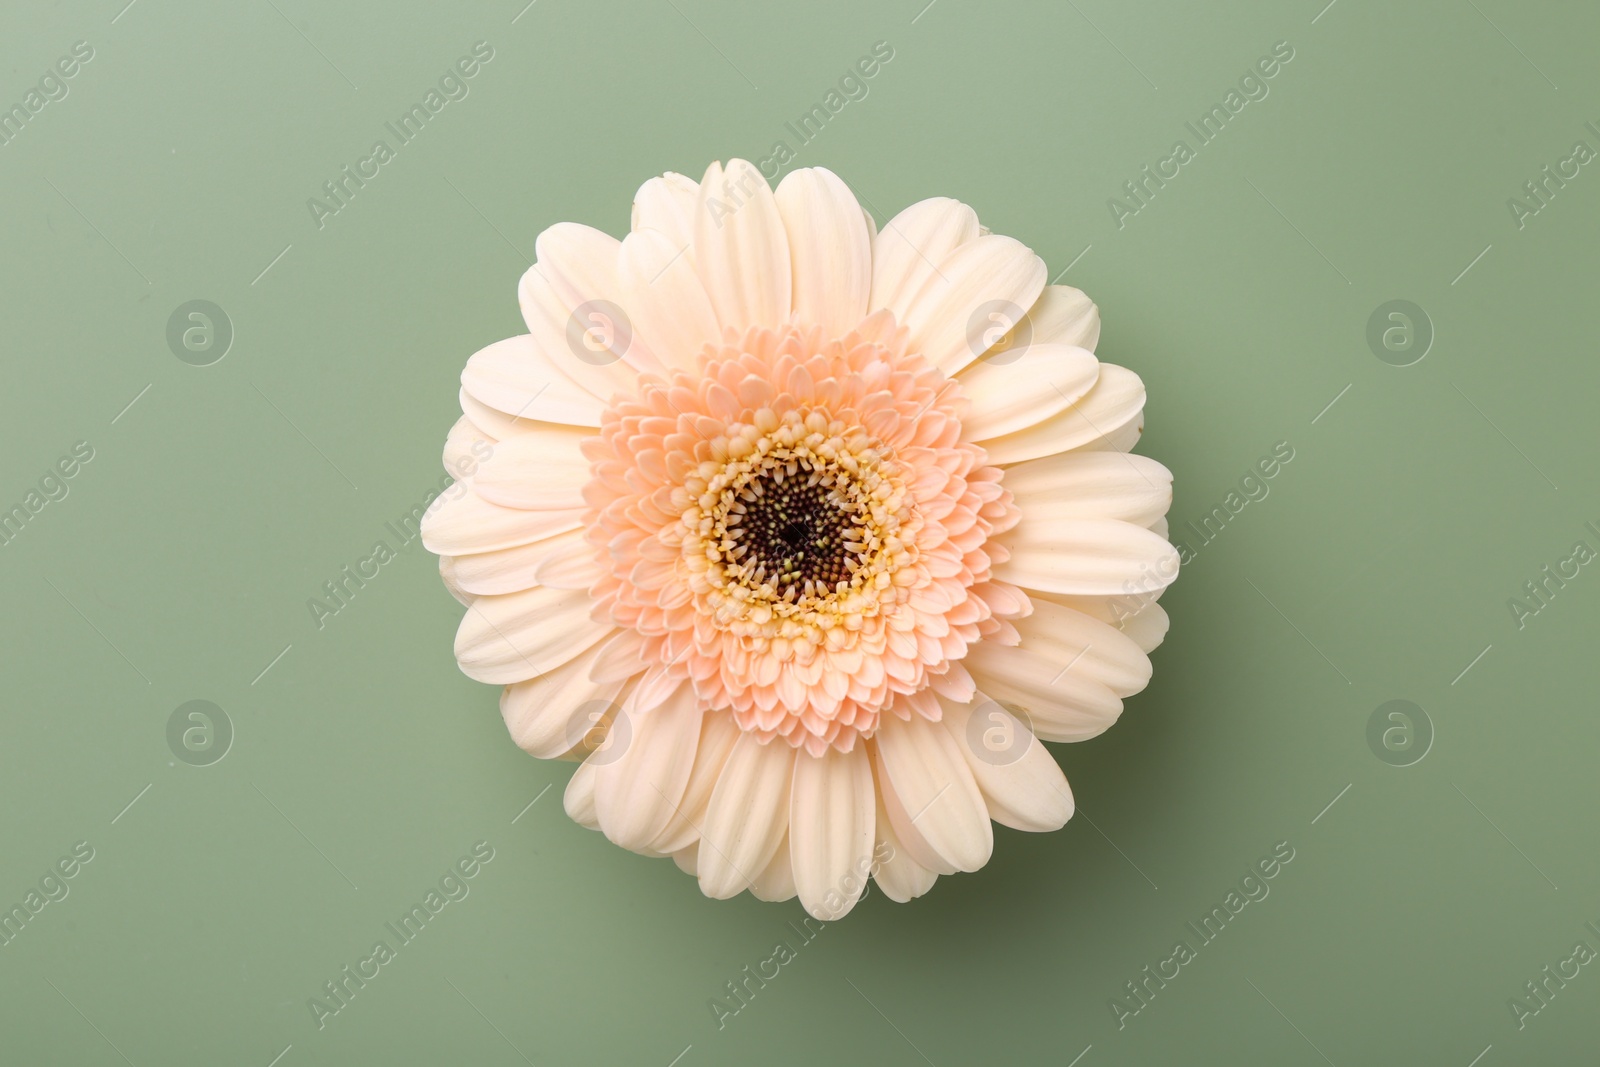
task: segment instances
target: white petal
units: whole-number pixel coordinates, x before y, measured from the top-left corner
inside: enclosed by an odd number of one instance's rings
[[[935,274],[939,263],[955,249],[979,236],[978,217],[969,206],[949,198],[931,198],[909,206],[885,224],[873,242],[872,282],[869,310],[889,309],[901,322],[915,297]]]
[[[680,871],[693,877],[697,876],[698,860],[698,841],[672,853],[672,859]]]
[[[761,901],[780,902],[794,898],[797,893],[789,839],[786,835],[771,859],[751,887],[751,894]]]
[[[1080,290],[1069,286],[1048,285],[1027,314],[1030,343],[1047,342],[1069,344],[1094,352],[1100,335],[1101,327],[1098,309],[1092,300]]]
[[[1098,378],[1093,388],[1074,406],[1029,428],[983,443],[990,463],[1004,465],[1032,459],[1074,449],[1091,449],[1114,436],[1121,452],[1132,446],[1126,436],[1131,432],[1136,439],[1143,422],[1145,395],[1143,383],[1135,373],[1117,365],[1101,362]]]
[[[1065,345],[1034,343],[973,362],[958,377],[971,402],[971,413],[962,421],[964,439],[979,442],[1027,428],[1058,414],[1079,401],[1096,382],[1100,365],[1090,351]]]
[[[663,233],[676,248],[687,249],[692,262],[693,218],[698,199],[699,185],[691,178],[671,171],[644,182],[635,196],[632,217],[632,230],[652,229]]]
[[[903,321],[910,331],[910,346],[948,374],[954,374],[978,358],[987,346],[983,340],[992,324],[989,314],[998,308],[1011,322],[1019,319],[1036,300],[1046,281],[1045,263],[1022,243],[1001,235],[987,235],[962,245],[941,260],[937,270],[907,308]]]
[[[769,863],[788,828],[788,798],[796,751],[780,739],[764,745],[752,733],[741,733],[714,787],[703,823],[698,865],[702,893],[715,899],[727,899],[745,890]]]
[[[651,846],[658,851],[674,852],[699,839],[700,829],[704,824],[707,806],[715,786],[736,742],[742,734],[729,713],[719,711],[705,714],[701,726],[701,732],[690,777],[674,816]]]
[[[565,790],[564,797],[564,807],[570,818],[579,825],[592,830],[599,830],[599,824],[595,809],[595,767],[585,762],[577,767]]]
[[[746,160],[731,160],[726,170],[714,162],[702,180],[694,221],[694,264],[723,328],[742,333],[752,326],[775,327],[788,320],[791,308],[791,267],[786,233],[772,191],[758,170]]]
[[[690,776],[701,728],[702,708],[691,685],[684,684],[662,704],[642,710],[631,703],[621,713],[627,720],[627,726],[612,725],[613,744],[623,746],[620,753],[611,750],[596,770],[596,808],[602,830],[611,841],[627,849],[643,849],[662,832],[674,815]]]
[[[1070,452],[1021,463],[1007,468],[1002,481],[1026,516],[1048,522],[1063,519],[1116,519],[1148,528],[1168,511],[1172,498],[1172,476],[1169,470],[1157,461],[1133,454],[1104,452]]]
[[[424,513],[421,523],[422,542],[428,550],[441,555],[492,551],[541,540],[582,526],[584,512],[580,509],[536,511],[507,508],[485,500],[463,486],[459,491],[448,488]]]
[[[478,401],[512,417],[590,427],[599,427],[604,405],[595,397],[575,384],[563,374],[553,356],[537,347],[531,335],[526,334],[497,342],[470,356],[462,375],[463,388]]]
[[[958,703],[941,699],[944,715],[942,722],[967,756],[968,764],[988,807],[991,820],[1022,831],[1045,832],[1062,828],[1071,817],[1075,808],[1067,781],[1053,757],[1025,724],[996,702],[979,699],[974,703]]]
[[[885,778],[928,845],[946,862],[959,871],[976,871],[988,861],[993,847],[992,830],[984,801],[962,754],[945,728],[916,716],[909,721],[888,717],[874,738]]]
[[[779,185],[774,196],[785,229],[790,250],[793,285],[793,310],[801,321],[821,325],[825,337],[842,337],[865,316],[871,287],[872,249],[861,207],[847,185],[832,172],[822,168],[804,168],[790,172]]]
[[[582,488],[590,479],[590,464],[581,451],[581,444],[589,435],[582,431],[540,423],[527,433],[493,444],[491,455],[481,463],[473,483],[474,492],[488,501],[507,507],[529,510],[570,510],[584,507]]]
[[[1010,559],[994,568],[994,577],[1028,589],[1091,596],[1139,595],[1167,587],[1178,574],[1178,553],[1169,543],[1144,527],[1115,520],[1038,520],[1025,510],[1018,525],[995,539],[1011,551]]]
[[[619,269],[620,283],[623,289],[623,303],[632,317],[632,327],[667,368],[693,369],[698,355],[707,343],[721,341],[720,328],[709,299],[688,255],[659,230],[644,229],[633,232],[623,241]]]
[[[501,694],[500,709],[511,737],[520,748],[541,759],[555,759],[571,751],[584,741],[586,733],[601,721],[621,690],[623,682],[595,683],[589,679],[589,670],[597,652],[590,650],[557,668],[535,678],[507,686]]]
[[[869,878],[874,841],[875,793],[870,763],[865,744],[858,744],[848,754],[831,748],[820,758],[801,751],[796,760],[790,807],[789,828],[795,884],[803,906],[812,916],[829,922],[843,917],[855,905]]]
[[[592,604],[587,592],[536,587],[522,592],[477,598],[463,617],[455,642],[455,654],[461,670],[470,677],[487,683],[504,684],[533,678],[566,663],[610,634],[613,628],[590,619]]]

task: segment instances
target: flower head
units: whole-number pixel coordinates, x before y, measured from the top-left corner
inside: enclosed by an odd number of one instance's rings
[[[824,169],[795,170],[773,191],[747,161],[711,166],[701,183],[670,173],[641,187],[625,240],[569,223],[545,231],[519,292],[529,334],[493,344],[469,359],[445,463],[464,487],[427,513],[423,534],[451,590],[467,607],[455,651],[467,675],[504,686],[501,708],[515,741],[536,756],[583,759],[567,790],[568,813],[628,849],[673,858],[712,896],[798,897],[815,916],[837,919],[861,896],[869,876],[897,901],[923,894],[938,874],[979,868],[992,851],[990,820],[1032,831],[1059,828],[1074,810],[1066,780],[1039,740],[1083,740],[1105,730],[1151,675],[1147,654],[1164,636],[1167,618],[1155,601],[1178,570],[1165,525],[1171,474],[1130,450],[1143,428],[1144,388],[1135,374],[1095,358],[1099,312],[1079,290],[1045,284],[1045,265],[1019,242],[982,230],[972,209],[949,199],[921,201],[877,229],[841,179]]]

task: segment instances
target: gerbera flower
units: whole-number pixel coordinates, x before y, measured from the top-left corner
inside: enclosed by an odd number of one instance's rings
[[[640,188],[626,239],[567,222],[545,230],[518,293],[529,333],[493,344],[469,359],[445,463],[466,488],[435,505],[422,530],[451,590],[467,607],[454,650],[466,675],[505,687],[500,707],[515,742],[538,758],[583,758],[565,793],[569,815],[636,853],[672,857],[712,897],[793,898],[828,920],[848,912],[871,876],[896,901],[925,894],[939,874],[978,870],[992,854],[992,821],[1033,832],[1061,828],[1074,812],[1068,782],[1040,740],[1080,741],[1105,731],[1152,673],[1147,655],[1168,628],[1156,598],[1178,571],[1166,530],[1170,472],[1129,450],[1142,432],[1145,391],[1137,374],[1094,357],[1098,309],[1077,289],[1046,284],[1045,264],[1021,243],[982,228],[972,208],[948,198],[920,201],[877,230],[843,180],[821,168],[792,171],[773,191],[748,161],[711,165],[701,183],[670,173]]]

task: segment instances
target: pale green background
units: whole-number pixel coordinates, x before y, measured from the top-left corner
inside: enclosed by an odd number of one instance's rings
[[[1595,314],[1600,164],[1587,167],[1519,232],[1505,201],[1600,121],[1596,11],[1574,3],[1229,0],[1202,4],[844,2],[776,6],[691,0],[596,5],[560,0],[345,5],[106,0],[7,6],[0,34],[0,102],[9,107],[78,39],[96,56],[0,155],[5,370],[0,505],[9,509],[79,439],[96,456],[0,555],[6,715],[0,740],[0,902],[13,903],[79,839],[97,855],[0,956],[5,1063],[194,1064],[678,1064],[1271,1064],[1573,1064],[1596,1056],[1600,967],[1590,966],[1519,1032],[1506,1001],[1600,922],[1594,639],[1600,572],[1588,567],[1519,631],[1506,603],[1597,522]],[[707,901],[677,869],[623,852],[567,820],[559,800],[570,766],[532,761],[507,741],[492,690],[457,673],[450,645],[460,610],[414,545],[319,632],[305,604],[434,484],[465,357],[520,327],[513,289],[542,227],[566,218],[625,231],[631,192],[648,176],[738,154],[757,159],[879,39],[895,57],[793,163],[837,169],[881,220],[917,198],[952,194],[1034,248],[1102,307],[1104,357],[1135,367],[1150,388],[1145,450],[1176,472],[1173,530],[1201,517],[1279,440],[1296,458],[1181,575],[1152,685],[1104,738],[1058,749],[1082,813],[1054,836],[998,831],[993,863],[904,907],[875,896],[816,940],[720,1032],[706,1002],[786,933],[800,906]],[[470,888],[320,1032],[305,1003],[480,838],[497,851]],[[1106,1003],[1281,839],[1297,850],[1270,890],[1120,1032]],[[319,232],[304,204],[479,39],[496,51],[471,86]],[[1255,102],[1120,231],[1105,204],[1280,39],[1296,54]],[[174,708],[197,697],[223,706],[237,733],[223,761],[199,768],[174,760],[164,730]],[[1367,350],[1367,316],[1391,298],[1421,304],[1438,334],[1425,360],[1397,369]],[[1394,697],[1421,704],[1438,732],[1423,762],[1395,769],[1367,748],[1368,715]],[[167,316],[192,298],[221,304],[237,334],[222,362],[194,368],[167,350]]]

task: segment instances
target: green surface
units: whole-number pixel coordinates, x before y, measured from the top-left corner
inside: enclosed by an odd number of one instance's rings
[[[767,6],[687,0],[584,6],[565,0],[341,5],[107,0],[7,8],[0,38],[0,104],[20,103],[80,40],[94,52],[0,151],[6,380],[0,508],[20,504],[80,441],[93,454],[0,552],[6,714],[0,742],[0,900],[21,903],[64,856],[74,874],[0,952],[5,1062],[87,1064],[749,1064],[1573,1064],[1596,1055],[1600,967],[1569,963],[1576,941],[1600,951],[1594,647],[1600,568],[1571,561],[1577,540],[1600,552],[1594,306],[1600,165],[1570,162],[1575,141],[1600,151],[1599,15],[1576,4],[1429,3],[973,4],[952,0]],[[904,907],[875,896],[800,948],[798,903],[710,902],[673,866],[629,855],[566,819],[559,798],[571,766],[530,760],[507,741],[493,690],[457,673],[450,645],[460,610],[414,543],[319,630],[306,605],[435,486],[462,363],[479,346],[521,330],[513,289],[542,227],[567,218],[621,232],[641,180],[736,155],[766,160],[778,141],[847,177],[879,219],[927,195],[960,196],[1100,302],[1104,356],[1143,374],[1151,395],[1143,449],[1176,472],[1173,537],[1190,543],[1152,685],[1104,738],[1057,749],[1082,808],[1056,835],[999,832],[992,864]],[[306,205],[481,40],[494,52],[453,100],[320,229]],[[442,912],[320,1029],[307,1006],[480,841],[493,854]],[[192,299],[221,306],[234,331],[225,359],[196,367],[168,349],[168,317]],[[189,700],[213,701],[233,725],[226,758],[196,767],[169,749],[168,720]],[[894,55],[810,144],[786,130],[881,40]],[[1424,359],[1369,349],[1368,317],[1393,299],[1422,307],[1434,336]],[[1421,762],[1370,747],[1368,720],[1391,699],[1421,706],[1434,734]],[[1282,841],[1294,855],[1209,945],[1189,930]],[[1210,144],[1187,131],[1281,41],[1294,52]],[[720,1030],[707,1004],[782,939],[798,956]],[[1190,531],[1283,441],[1294,457],[1204,546]],[[1183,138],[1194,156],[1119,228],[1107,203]],[[1183,939],[1195,955],[1123,1028],[1109,1003]],[[1519,222],[1507,202],[1546,165],[1578,172]],[[1574,573],[1519,620],[1508,603],[1548,566]],[[1508,1002],[1537,978],[1555,993],[1521,1028]]]

